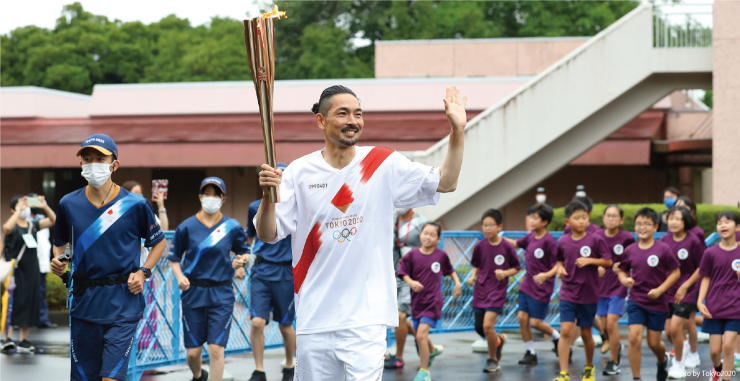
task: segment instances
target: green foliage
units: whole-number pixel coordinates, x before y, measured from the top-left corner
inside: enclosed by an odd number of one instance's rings
[[[380,40],[555,36],[593,36],[636,7],[639,1],[569,1],[286,1],[279,5],[288,12],[288,18],[276,22],[276,79],[355,78],[374,77],[374,42]],[[89,94],[95,84],[198,81],[245,80],[250,78],[240,20],[214,17],[209,24],[193,27],[188,20],[171,15],[149,25],[138,22],[124,22],[88,13],[79,2],[64,7],[53,31],[28,25],[0,37],[0,80],[3,86],[31,85]],[[257,0],[263,10],[272,9],[273,2]]]
[[[51,274],[46,274],[47,289],[47,293],[46,298],[50,310],[62,310],[66,309],[66,304],[67,290],[62,281],[60,277],[50,273]]]
[[[705,232],[707,236],[716,231],[716,217],[718,213],[727,210],[737,211],[737,207],[707,204],[697,204],[697,214],[698,224]],[[624,212],[625,221],[622,227],[624,230],[634,232],[634,213],[641,208],[646,207],[650,207],[659,214],[667,209],[664,204],[619,204]],[[548,230],[553,231],[561,231],[565,229],[564,214],[564,208],[555,208],[553,220],[548,226]],[[602,227],[604,226],[602,218],[604,212],[607,204],[594,204],[590,218],[590,222]]]
[[[713,109],[713,90],[707,90],[704,95],[701,99],[702,102],[711,109],[712,107]]]

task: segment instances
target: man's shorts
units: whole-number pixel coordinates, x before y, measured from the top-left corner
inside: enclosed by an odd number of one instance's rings
[[[397,279],[397,299],[398,311],[406,313],[407,316],[411,316],[411,289],[409,285],[403,280]]]
[[[740,332],[740,319],[705,319],[701,328],[702,332],[712,335],[722,335],[726,332]]]
[[[482,308],[473,307],[472,309],[474,313],[494,312],[500,315],[503,313],[503,308],[492,307]]]
[[[641,306],[636,302],[629,300],[627,309],[628,315],[628,325],[642,325],[653,331],[663,331],[665,326],[665,322],[667,318],[667,312],[661,312],[648,309]]]
[[[669,311],[667,317],[669,320],[673,315],[677,316],[681,318],[688,319],[698,311],[697,303],[687,303],[683,302],[679,304],[669,303]]]
[[[544,319],[547,315],[548,309],[548,304],[535,299],[525,293],[520,291],[519,294],[519,312],[523,312],[528,313],[530,318],[540,319],[540,320]]]
[[[414,330],[417,330],[419,325],[422,323],[429,325],[432,329],[437,327],[438,320],[435,320],[429,317],[423,316],[419,319],[412,319],[412,322]]]
[[[383,371],[384,359],[387,347],[386,342],[386,325],[382,324],[343,330],[308,334],[298,334],[296,347],[298,360],[295,371],[295,379],[302,381],[319,381],[332,380],[365,381],[381,380]]]
[[[234,305],[230,303],[193,308],[185,306],[182,307],[184,344],[185,348],[197,348],[201,346],[206,342],[209,344],[219,345],[224,347],[228,344],[232,314]]]
[[[612,296],[608,298],[599,298],[596,315],[601,317],[606,316],[609,314],[620,316],[624,315],[625,305],[625,298],[620,296]]]
[[[577,326],[582,328],[593,327],[597,307],[597,303],[591,304],[584,304],[574,303],[562,300],[560,302],[560,322],[577,322]]]
[[[294,287],[293,282],[283,280],[277,281],[270,281],[261,279],[258,277],[252,277],[250,291],[251,305],[250,310],[252,318],[258,317],[265,319],[267,325],[270,321],[270,313],[272,310],[272,320],[273,320],[284,326],[292,326],[295,315],[294,292]]]
[[[125,380],[135,334],[139,321],[124,321],[105,324],[98,324],[83,320],[71,318],[71,370],[70,379],[76,381],[88,381],[99,380],[103,377]]]

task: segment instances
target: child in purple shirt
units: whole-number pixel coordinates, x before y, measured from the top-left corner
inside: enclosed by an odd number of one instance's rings
[[[696,204],[688,197],[684,196],[680,196],[677,200],[674,206],[679,207],[683,207],[689,210],[694,221],[698,221],[696,211],[697,213]],[[700,242],[705,242],[706,239],[704,230],[697,224],[692,228],[687,230],[689,233],[694,235],[702,241]]]
[[[666,293],[669,303],[669,311],[665,325],[667,337],[674,347],[675,359],[669,371],[669,377],[676,379],[684,378],[686,367],[695,368],[701,363],[697,352],[698,344],[696,322],[696,313],[697,309],[696,300],[698,289],[696,284],[700,277],[699,268],[701,258],[706,248],[705,244],[695,235],[690,232],[695,225],[695,220],[690,211],[683,206],[674,206],[668,211],[667,220],[669,234],[664,235],[661,239],[670,249],[672,255],[677,258],[680,265],[680,278]],[[687,325],[688,330],[690,353],[684,353],[684,343]]]
[[[712,380],[730,380],[732,374],[733,354],[733,347],[740,331],[740,247],[737,241],[736,231],[739,221],[738,215],[727,210],[717,215],[717,231],[722,240],[719,244],[711,247],[707,250],[702,258],[700,266],[700,275],[703,276],[697,301],[698,309],[705,318],[701,331],[710,334],[710,354],[714,367],[711,373]],[[723,373],[723,361],[727,369]]]
[[[497,210],[491,209],[482,214],[482,231],[485,237],[475,245],[471,262],[473,270],[466,283],[474,289],[472,306],[475,318],[475,326],[476,332],[487,340],[488,348],[488,357],[487,362],[483,369],[485,373],[498,371],[500,367],[499,362],[503,345],[506,340],[506,336],[497,334],[495,328],[497,318],[502,312],[506,300],[509,277],[515,275],[521,268],[515,249],[509,242],[500,237],[499,233],[503,227],[503,221],[502,214]]]
[[[420,236],[422,247],[411,251],[401,260],[398,272],[398,276],[411,286],[411,307],[413,327],[416,332],[421,367],[416,378],[427,380],[431,378],[429,369],[434,358],[442,353],[442,346],[434,346],[429,336],[430,329],[436,328],[438,322],[441,318],[441,313],[444,301],[441,289],[443,276],[451,276],[455,283],[453,291],[455,301],[461,295],[460,281],[452,266],[447,253],[437,248],[440,240],[441,228],[438,223],[428,222],[422,228]]]
[[[606,375],[615,375],[621,372],[619,368],[621,360],[621,340],[618,327],[619,320],[624,313],[627,288],[620,283],[616,273],[610,268],[598,267],[600,279],[598,294],[599,300],[596,314],[601,319],[605,334],[601,336],[603,344],[600,352],[605,353],[611,350],[610,358],[602,373]],[[617,263],[624,253],[624,249],[635,242],[633,235],[621,229],[621,226],[624,222],[624,213],[621,207],[615,204],[610,204],[605,210],[603,217],[605,228],[597,233],[604,241],[608,249],[612,254],[612,261]]]
[[[586,232],[589,221],[587,207],[581,201],[573,201],[565,207],[565,221],[571,228],[573,232],[569,235],[563,235],[558,242],[558,267],[557,272],[562,281],[560,296],[561,339],[558,346],[560,372],[554,381],[570,381],[568,367],[570,351],[570,347],[575,336],[574,329],[576,322],[580,328],[586,354],[586,365],[583,371],[582,381],[594,381],[593,357],[595,344],[593,339],[592,332],[598,301],[595,284],[598,284],[598,266],[611,267],[611,254],[607,249],[604,241],[599,235]]]
[[[556,352],[560,333],[544,321],[548,311],[549,303],[553,292],[555,277],[557,269],[557,242],[546,229],[553,217],[553,211],[548,205],[541,204],[531,207],[527,220],[530,230],[527,235],[517,240],[505,239],[517,249],[525,249],[526,272],[519,287],[519,306],[518,317],[522,338],[525,343],[526,352],[523,358],[519,361],[519,365],[536,365],[538,360],[534,347],[533,337],[530,325],[541,332],[552,337]]]
[[[669,301],[665,294],[678,279],[680,275],[678,259],[664,243],[654,240],[653,235],[658,230],[658,214],[650,208],[641,208],[635,214],[635,227],[639,242],[628,246],[617,267],[620,283],[631,289],[628,307],[629,323],[629,360],[634,380],[639,380],[642,355],[641,349],[644,327],[648,328],[647,342],[658,361],[657,381],[664,381],[668,378],[665,344],[660,340],[669,309]]]

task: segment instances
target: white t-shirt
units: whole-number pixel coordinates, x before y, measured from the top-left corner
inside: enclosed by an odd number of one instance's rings
[[[356,147],[356,155],[350,164],[341,170],[330,167],[319,150],[292,162],[285,171],[280,189],[281,202],[276,205],[277,225],[277,236],[273,243],[292,235],[294,286],[298,335],[340,330],[380,324],[392,327],[398,326],[395,277],[392,251],[393,241],[393,213],[395,208],[414,208],[437,203],[439,199],[438,186],[440,178],[439,169],[412,162],[402,155],[384,147]]]

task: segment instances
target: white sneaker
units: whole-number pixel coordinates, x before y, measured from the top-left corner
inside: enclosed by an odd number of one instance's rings
[[[692,353],[689,351],[685,356],[684,364],[686,368],[697,368],[701,363],[700,356],[696,353]]]
[[[668,372],[668,378],[671,379],[682,379],[686,377],[686,374],[684,366],[679,362],[674,362],[674,363],[671,367]]]

